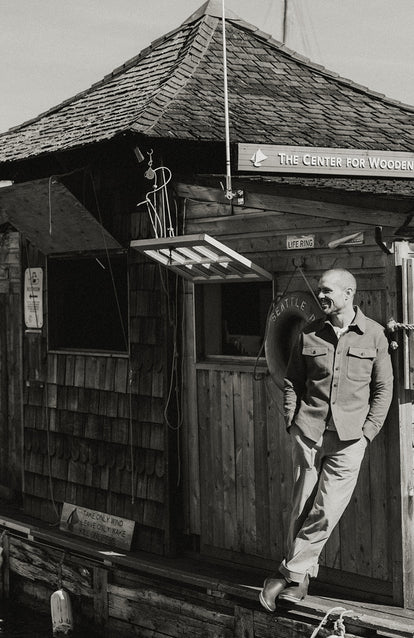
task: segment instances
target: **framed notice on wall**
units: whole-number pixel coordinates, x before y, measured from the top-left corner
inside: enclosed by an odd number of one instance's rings
[[[41,329],[43,326],[43,268],[28,268],[25,270],[24,287],[24,315],[25,325],[27,329]]]

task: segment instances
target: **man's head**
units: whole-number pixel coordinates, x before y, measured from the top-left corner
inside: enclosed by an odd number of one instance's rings
[[[356,290],[356,281],[354,276],[348,271],[344,269],[332,269],[323,273],[319,281],[318,288],[318,296],[319,302],[324,313],[328,316],[350,313],[353,308],[353,300]]]

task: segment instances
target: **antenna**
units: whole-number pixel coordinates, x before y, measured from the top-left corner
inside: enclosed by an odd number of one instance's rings
[[[231,171],[230,152],[229,118],[228,99],[227,65],[226,36],[225,11],[225,0],[222,0],[222,19],[223,41],[223,61],[224,83],[224,103],[225,125],[226,164],[226,178],[225,195],[227,199],[232,200],[234,196],[232,189]]]

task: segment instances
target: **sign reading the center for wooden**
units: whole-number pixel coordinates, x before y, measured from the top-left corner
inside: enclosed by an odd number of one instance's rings
[[[60,529],[77,535],[115,547],[130,550],[135,522],[130,520],[105,513],[85,508],[69,503],[64,503],[62,510],[60,524]]]
[[[401,177],[414,179],[414,152],[390,151],[363,149],[351,149],[316,147],[285,146],[266,144],[259,145],[251,144],[238,144],[238,170],[254,172],[324,174],[393,177]]]

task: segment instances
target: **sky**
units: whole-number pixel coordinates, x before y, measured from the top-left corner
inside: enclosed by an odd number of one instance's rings
[[[0,42],[0,132],[27,121],[88,87],[137,54],[154,40],[176,28],[204,2],[198,0],[0,0],[1,31]],[[414,0],[287,0],[287,46],[341,76],[407,104],[414,104]],[[284,0],[225,0],[225,7],[280,41],[282,34]]]

